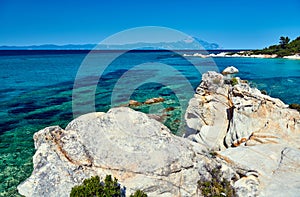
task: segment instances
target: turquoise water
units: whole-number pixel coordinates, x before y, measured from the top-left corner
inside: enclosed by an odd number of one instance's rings
[[[88,106],[95,100],[95,107],[97,111],[107,111],[110,107],[124,105],[130,98],[142,102],[149,98],[158,97],[163,97],[166,101],[160,104],[139,106],[134,109],[149,113],[154,113],[160,115],[164,123],[176,134],[181,127],[182,117],[187,103],[193,94],[189,88],[195,89],[201,80],[201,73],[210,70],[221,70],[228,66],[233,65],[240,70],[239,76],[250,81],[251,85],[267,91],[271,96],[279,98],[288,103],[300,103],[300,94],[299,90],[300,80],[300,61],[296,60],[278,59],[228,58],[201,59],[196,57],[183,58],[174,52],[132,52],[121,55],[106,67],[99,80],[99,67],[116,54],[107,52],[95,54],[90,57],[93,61],[87,62],[91,64],[96,62],[78,81],[80,85],[78,92],[82,102],[78,103],[83,107],[76,108],[76,115],[92,111]],[[57,54],[32,54],[2,55],[0,50],[0,116],[0,196],[16,196],[16,186],[30,175],[32,170],[32,158],[34,151],[32,136],[38,130],[51,125],[59,125],[63,128],[73,118],[72,103],[72,91],[77,72],[87,54],[85,52],[79,53],[57,52]],[[144,63],[148,63],[136,69],[133,67]],[[94,94],[96,98],[90,98],[90,94]],[[117,93],[112,96],[112,92]]]

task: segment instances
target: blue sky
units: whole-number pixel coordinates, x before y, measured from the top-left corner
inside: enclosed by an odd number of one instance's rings
[[[33,0],[0,0],[0,45],[21,45],[44,44],[67,44],[98,43],[107,37],[113,34],[126,29],[141,26],[163,26],[176,29],[192,36],[196,36],[205,41],[218,43],[224,48],[231,49],[235,48],[239,49],[244,48],[262,48],[269,45],[278,43],[279,36],[288,36],[293,39],[300,35],[300,0],[271,1],[255,0],[248,1],[238,0],[207,1],[195,0],[188,1],[178,0],[149,0],[145,1],[141,0],[131,0],[125,1],[109,0],[105,1],[81,0],[74,1],[64,0],[53,0],[49,1]]]

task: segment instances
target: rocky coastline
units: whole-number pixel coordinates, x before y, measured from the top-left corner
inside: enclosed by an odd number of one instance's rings
[[[189,54],[183,54],[183,56],[188,57],[198,57],[202,58],[217,57],[225,58],[227,57],[231,57],[254,58],[280,58],[275,54],[251,54],[251,51],[242,51],[234,53],[230,52],[223,52],[215,54],[214,53],[210,54],[203,54],[199,53]],[[300,60],[300,56],[299,54],[295,54],[295,55],[284,56],[281,58],[287,59]]]
[[[297,110],[291,109],[280,100],[261,93],[258,89],[250,87],[248,83],[238,78],[232,78],[231,74],[239,72],[232,67],[222,74],[214,72],[203,73],[202,80],[189,104],[185,114],[186,128],[183,137],[173,135],[167,127],[150,116],[126,107],[111,108],[107,113],[99,112],[92,113],[81,116],[71,121],[65,129],[55,126],[45,128],[34,134],[34,139],[36,152],[33,158],[34,169],[31,176],[18,186],[19,193],[25,196],[69,196],[72,187],[82,183],[84,179],[97,175],[101,177],[110,174],[117,178],[122,186],[126,187],[126,195],[138,190],[143,190],[150,196],[203,196],[197,184],[198,181],[208,181],[212,179],[214,169],[218,169],[222,178],[227,180],[234,189],[236,196],[297,196],[300,192],[300,114]],[[152,101],[148,103],[160,102],[162,100]],[[139,104],[131,100],[132,105]]]

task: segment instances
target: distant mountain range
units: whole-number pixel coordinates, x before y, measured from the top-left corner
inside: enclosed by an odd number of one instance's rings
[[[78,50],[89,50],[93,49],[96,45],[97,44],[76,44],[60,45],[48,44],[44,44],[42,45],[38,45],[20,46],[0,46],[0,50],[73,50],[71,49]]]
[[[120,50],[133,49],[154,50],[158,49],[177,50],[188,50],[207,49],[205,50],[221,49],[219,45],[215,43],[210,43],[199,39],[194,37],[193,40],[188,41],[182,40],[184,41],[170,42],[148,43],[141,42],[137,43],[127,44],[98,44],[100,45],[94,44],[74,44],[62,45],[46,44],[42,45],[20,46],[0,46],[0,50],[90,50],[94,49],[103,50]]]

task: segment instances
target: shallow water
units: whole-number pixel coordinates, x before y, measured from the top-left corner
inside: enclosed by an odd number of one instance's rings
[[[228,66],[233,65],[240,70],[239,77],[249,80],[253,86],[266,90],[271,96],[280,98],[287,103],[300,103],[300,94],[299,90],[300,80],[300,61],[296,60],[278,59],[228,58],[203,59],[196,57],[183,58],[178,54],[171,52],[134,52],[123,54],[116,59],[108,66],[103,65],[109,60],[114,57],[114,53],[102,53],[91,55],[88,62],[91,66],[80,77],[76,78],[77,72],[87,54],[83,53],[34,54],[2,55],[0,50],[0,116],[0,196],[16,195],[16,186],[30,175],[32,168],[32,157],[35,152],[32,139],[33,133],[47,126],[54,125],[60,125],[63,129],[73,117],[73,111],[75,116],[92,111],[106,111],[112,106],[118,106],[126,104],[130,98],[142,102],[149,98],[158,97],[163,97],[166,101],[158,104],[141,106],[134,108],[137,110],[162,116],[162,120],[173,132],[178,134],[178,129],[182,127],[182,118],[185,108],[195,89],[201,80],[201,73],[210,70],[221,70]],[[76,90],[78,94],[73,95],[73,100],[79,101],[77,107],[72,110],[72,94],[75,78],[79,85]],[[103,74],[99,75],[99,71],[101,67],[105,68]],[[90,106],[95,103],[94,108]]]

